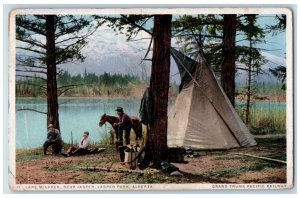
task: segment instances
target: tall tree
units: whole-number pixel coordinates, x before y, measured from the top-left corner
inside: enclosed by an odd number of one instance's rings
[[[167,115],[168,99],[169,85],[170,63],[171,32],[171,25],[172,15],[154,15],[154,22],[153,35],[154,41],[153,45],[152,66],[150,84],[150,92],[152,100],[152,123],[150,123],[150,132],[146,135],[148,136],[147,140],[145,158],[146,162],[152,162],[154,167],[159,168],[162,161],[167,160],[168,155],[167,150],[167,122],[168,120]]]
[[[60,129],[59,123],[58,102],[57,90],[56,69],[56,63],[55,42],[55,15],[46,15],[46,53],[47,75],[47,124],[48,126],[51,122],[55,128]]]
[[[272,35],[276,35],[285,31],[286,29],[286,15],[282,14],[283,15],[275,15],[275,20],[278,22],[274,25],[267,25],[267,28],[268,32],[274,34]],[[269,71],[280,81],[282,85],[281,89],[285,90],[286,88],[286,66],[284,66],[280,65],[273,69],[270,68]]]
[[[117,32],[125,34],[129,41],[133,41],[139,31],[146,31],[151,37],[148,49],[144,58],[145,60],[153,43],[152,64],[150,83],[150,93],[152,101],[152,121],[150,124],[150,130],[147,134],[147,139],[145,151],[145,156],[143,161],[144,165],[152,164],[154,167],[159,168],[162,161],[167,160],[168,155],[167,150],[167,113],[168,99],[169,85],[170,63],[171,28],[172,15],[154,15],[154,19],[153,31],[145,27],[145,25],[153,16],[151,15],[120,15],[122,16],[110,17],[99,17],[99,19],[103,19],[108,22],[110,27]]]
[[[235,53],[235,48],[236,28],[237,22],[236,15],[234,14],[230,14],[228,15],[224,15],[223,35],[222,54],[221,80],[221,83],[224,90],[226,94],[233,106],[235,106],[235,75],[236,69],[235,62],[236,58]]]
[[[237,20],[237,16],[232,14],[230,15],[198,15],[196,16],[186,15],[179,17],[173,23],[173,33],[176,37],[179,44],[182,44],[182,50],[193,57],[198,53],[200,47],[205,53],[205,57],[214,70],[217,76],[220,76],[222,86],[229,99],[234,107],[235,99],[235,75],[236,71],[235,62],[236,58],[235,51],[235,44]]]
[[[247,76],[245,90],[242,94],[246,97],[245,120],[246,124],[250,124],[250,113],[251,97],[253,97],[255,93],[255,90],[253,85],[254,81],[254,76],[261,72],[261,67],[265,62],[265,58],[261,54],[259,48],[256,47],[257,44],[264,42],[265,33],[261,27],[257,23],[257,15],[250,14],[243,16],[242,22],[238,29],[244,33],[244,41],[247,42],[243,45],[237,46],[239,54],[239,62],[243,65],[239,68],[247,72]]]
[[[99,24],[92,24],[93,17],[66,15],[19,15],[16,17],[17,47],[17,76],[24,78],[42,79],[47,85],[33,84],[29,84],[33,86],[38,86],[45,90],[47,101],[47,125],[52,122],[55,127],[59,129],[58,102],[58,96],[74,85],[69,85],[61,87],[57,87],[57,65],[78,60],[83,62],[85,57],[81,54],[81,50],[87,43],[88,36],[95,32],[96,28]]]

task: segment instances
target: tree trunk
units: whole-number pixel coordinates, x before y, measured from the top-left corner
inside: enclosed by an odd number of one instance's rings
[[[224,90],[226,94],[233,106],[235,106],[235,68],[236,70],[235,63],[235,49],[236,27],[236,15],[234,14],[225,14],[224,16],[223,37],[222,56],[223,58],[222,62],[221,77],[221,83]]]
[[[250,43],[249,51],[250,50],[249,60],[248,67],[248,73],[247,90],[246,107],[246,122],[244,122],[248,125],[250,122],[250,103],[252,92],[251,94],[252,90],[251,86],[252,82],[252,58],[251,54],[252,48],[252,41],[251,36],[249,41]]]
[[[59,123],[58,104],[57,86],[56,73],[56,67],[55,46],[55,15],[46,15],[46,53],[47,57],[46,61],[47,67],[47,125],[52,124],[53,124],[55,128],[60,129]]]
[[[152,123],[150,123],[150,130],[147,134],[147,141],[146,146],[144,163],[148,163],[152,162],[153,167],[160,168],[160,162],[167,160],[167,117],[168,97],[169,85],[170,63],[170,55],[171,33],[171,23],[172,15],[154,15],[154,25],[153,34],[154,38],[153,49],[152,66],[150,84],[150,93],[152,97]]]

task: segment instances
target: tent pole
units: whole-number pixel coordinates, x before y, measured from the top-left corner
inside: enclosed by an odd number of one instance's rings
[[[274,159],[270,158],[264,157],[254,155],[239,153],[232,153],[232,155],[239,155],[251,157],[255,158],[260,159],[271,161],[277,162],[280,163],[287,164],[287,162],[286,161]]]

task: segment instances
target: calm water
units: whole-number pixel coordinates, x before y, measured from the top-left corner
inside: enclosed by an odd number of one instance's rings
[[[118,106],[122,106],[129,115],[139,116],[139,112],[140,100],[130,99],[84,99],[59,99],[60,109],[59,107],[60,124],[63,140],[69,144],[71,141],[71,131],[73,134],[73,139],[74,143],[78,142],[81,137],[83,132],[87,130],[90,132],[90,140],[94,142],[100,141],[104,134],[109,132],[111,128],[109,124],[105,126],[99,127],[98,124],[100,117],[104,112],[110,115],[116,115],[114,109]],[[17,149],[38,147],[42,145],[46,137],[46,115],[30,111],[16,111],[16,145]],[[26,108],[30,108],[45,112],[47,107],[45,99],[34,99],[18,98],[16,101],[16,109]],[[286,108],[286,103],[270,102],[253,103],[253,107],[266,108]],[[237,102],[237,106],[242,104],[241,102]]]
[[[284,102],[251,102],[251,107],[254,108],[278,108],[276,109],[286,108],[286,103]],[[236,107],[241,107],[247,104],[246,103],[245,101],[237,101],[236,103]]]
[[[116,115],[115,108],[121,105],[128,114],[138,116],[139,112],[140,101],[131,99],[59,99],[60,108],[59,106],[60,126],[63,140],[66,142],[71,142],[71,130],[73,134],[73,141],[78,142],[81,137],[83,132],[87,130],[90,132],[90,140],[94,142],[98,142],[104,134],[110,130],[110,125],[99,127],[98,123],[101,115],[104,113],[111,115]],[[38,147],[42,145],[46,137],[46,115],[30,111],[16,111],[16,149]],[[46,112],[46,100],[42,99],[23,99],[18,98],[16,101],[16,109],[26,108],[30,108]]]

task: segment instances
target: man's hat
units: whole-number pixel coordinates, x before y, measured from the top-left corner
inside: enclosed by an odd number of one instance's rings
[[[49,124],[48,127],[49,128],[53,127],[53,124]]]
[[[114,111],[123,112],[123,108],[121,107],[116,107],[118,108]]]

